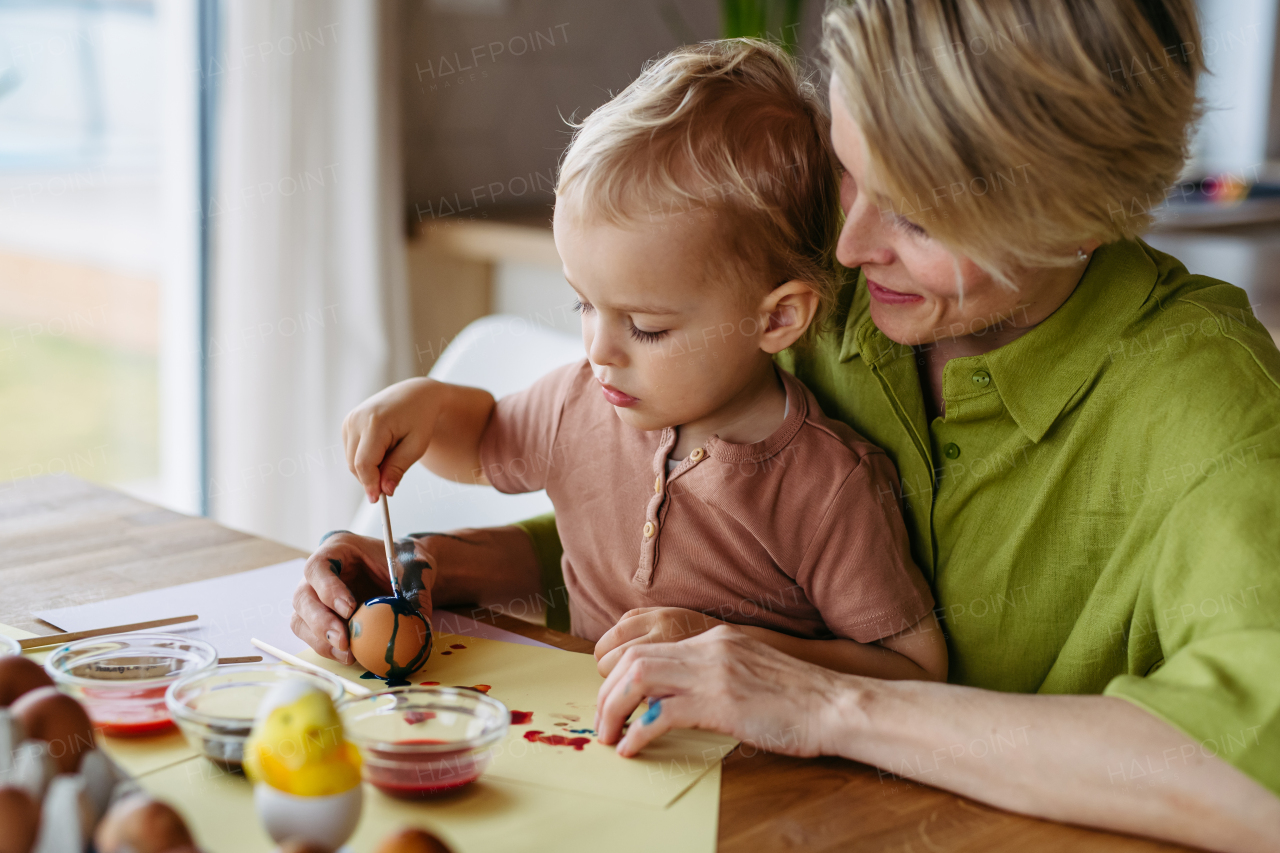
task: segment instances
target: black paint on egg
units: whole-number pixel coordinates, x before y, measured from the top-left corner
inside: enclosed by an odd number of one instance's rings
[[[349,625],[350,648],[358,663],[377,676],[390,679],[406,679],[424,666],[432,650],[432,629],[425,615],[412,603],[394,596],[385,596],[368,600],[352,615]]]

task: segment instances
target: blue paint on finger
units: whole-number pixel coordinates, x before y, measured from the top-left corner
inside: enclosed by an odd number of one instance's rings
[[[653,700],[642,717],[640,722],[644,725],[650,725],[660,716],[661,710],[661,704],[660,700]]]

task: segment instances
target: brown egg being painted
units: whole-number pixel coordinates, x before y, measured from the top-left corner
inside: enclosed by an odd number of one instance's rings
[[[95,748],[94,728],[83,707],[74,699],[57,691],[56,687],[40,687],[22,694],[10,707],[11,714],[20,722],[28,738],[45,742],[48,746],[48,753],[54,760],[60,773],[74,773],[78,771],[83,754]]]
[[[349,624],[350,648],[357,662],[375,675],[393,681],[404,681],[424,666],[430,654],[432,646],[432,629],[426,617],[415,605],[395,596],[373,598],[363,604],[352,616]]]

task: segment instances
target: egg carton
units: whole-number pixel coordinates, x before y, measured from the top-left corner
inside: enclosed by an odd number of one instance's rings
[[[59,774],[46,742],[27,739],[21,723],[6,709],[0,707],[0,785],[22,788],[42,806],[38,835],[31,853],[84,853],[92,850],[92,837],[98,822],[115,801],[140,790],[140,786],[124,772],[99,748],[83,753],[79,772],[75,774]]]

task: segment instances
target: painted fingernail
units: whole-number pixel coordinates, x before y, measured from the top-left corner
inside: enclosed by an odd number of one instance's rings
[[[338,613],[345,619],[349,619],[355,609],[355,604],[353,600],[345,598],[340,598],[335,601],[335,606]]]

